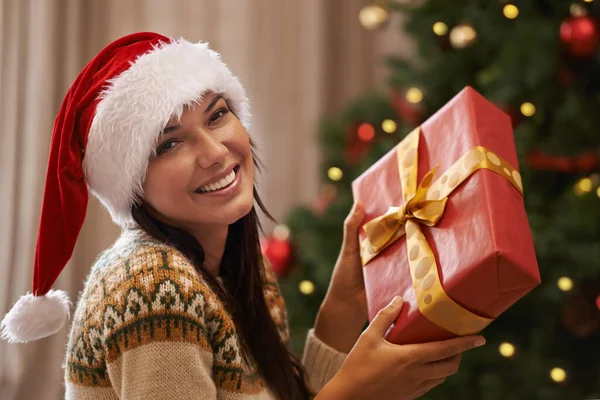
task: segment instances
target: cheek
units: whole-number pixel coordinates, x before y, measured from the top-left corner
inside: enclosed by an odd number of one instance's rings
[[[163,163],[165,164],[156,165],[149,167],[145,182],[143,186],[145,200],[151,205],[159,211],[172,207],[183,198],[182,193],[186,191],[189,180],[184,168],[179,167],[177,163]]]

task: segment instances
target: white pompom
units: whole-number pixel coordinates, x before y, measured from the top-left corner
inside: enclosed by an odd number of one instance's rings
[[[49,336],[59,331],[69,318],[71,303],[66,292],[59,290],[51,290],[43,296],[35,296],[30,293],[20,298],[4,318],[1,324],[2,331],[0,335],[1,338],[11,343],[32,341]]]

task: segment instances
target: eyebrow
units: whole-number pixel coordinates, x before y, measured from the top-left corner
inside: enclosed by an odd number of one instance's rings
[[[207,107],[202,114],[206,114],[210,112],[215,106],[217,102],[221,99],[223,99],[223,95],[217,94],[211,101]],[[161,133],[162,134],[168,134],[181,128],[181,124],[177,124],[169,127],[164,128]]]
[[[204,113],[205,114],[209,113],[216,104],[220,99],[223,99],[223,97],[221,94],[217,94],[212,100],[205,110]]]

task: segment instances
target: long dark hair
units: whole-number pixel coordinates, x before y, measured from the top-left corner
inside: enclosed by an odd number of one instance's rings
[[[307,387],[305,373],[301,363],[284,344],[270,313],[263,294],[265,273],[260,247],[259,232],[262,228],[255,205],[247,215],[229,226],[225,249],[220,268],[225,289],[204,267],[205,252],[203,248],[193,235],[181,229],[171,226],[160,221],[152,215],[148,205],[141,201],[132,206],[132,215],[140,228],[159,241],[172,245],[191,261],[199,274],[214,288],[217,295],[231,314],[237,330],[241,337],[242,352],[248,361],[255,360],[259,371],[269,387],[281,400],[306,400],[315,395]],[[254,201],[268,218],[275,220],[267,211],[254,185]],[[255,169],[259,173],[262,166],[255,153],[255,144],[250,140]]]

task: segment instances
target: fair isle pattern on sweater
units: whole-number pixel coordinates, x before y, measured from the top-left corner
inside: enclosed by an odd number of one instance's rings
[[[195,271],[192,265],[179,252],[139,231],[126,231],[111,248],[100,255],[90,273],[84,289],[80,296],[71,329],[65,363],[65,377],[68,388],[103,389],[115,388],[115,378],[125,381],[120,367],[111,369],[125,353],[145,349],[144,345],[172,343],[190,344],[212,356],[212,379],[217,390],[248,395],[258,394],[266,390],[265,383],[254,366],[244,362],[239,344],[239,338],[232,320],[211,288]],[[277,280],[270,267],[266,265],[267,277],[264,294],[272,316],[285,343],[289,344],[289,331],[285,307]],[[122,396],[116,389],[114,399]]]

